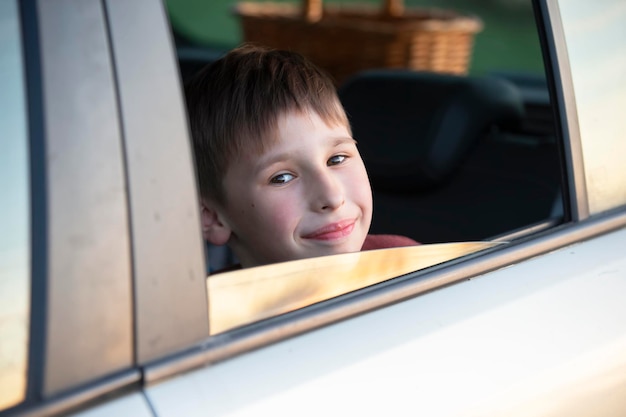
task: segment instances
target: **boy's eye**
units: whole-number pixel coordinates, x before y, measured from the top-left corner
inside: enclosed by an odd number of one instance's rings
[[[271,184],[285,184],[293,180],[295,177],[294,175],[287,173],[281,173],[271,178],[270,181]]]
[[[347,158],[347,156],[343,155],[335,155],[328,159],[327,164],[329,166],[338,165],[344,162]]]

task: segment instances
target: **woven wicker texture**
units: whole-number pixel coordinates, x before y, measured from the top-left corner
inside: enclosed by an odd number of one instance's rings
[[[482,21],[476,16],[464,16],[448,10],[405,8],[401,0],[385,0],[381,9],[364,4],[339,6],[335,5],[322,6],[322,0],[304,0],[302,5],[266,2],[243,2],[238,4],[235,10],[240,19],[245,41],[282,49],[294,50],[301,53],[329,72],[339,85],[351,75],[366,69],[377,68],[402,68],[462,75],[468,72],[473,47],[474,35],[483,29]]]

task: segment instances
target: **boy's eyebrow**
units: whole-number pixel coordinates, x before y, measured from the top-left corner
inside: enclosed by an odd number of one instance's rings
[[[336,138],[333,144],[333,146],[337,146],[346,143],[356,144],[357,143],[355,139],[351,137],[340,137]]]
[[[256,161],[255,166],[255,171],[259,171],[270,165],[277,163],[288,161],[290,158],[290,154],[287,152],[283,152],[277,154],[270,157],[265,158],[262,156]],[[331,147],[335,147],[346,143],[351,144],[357,144],[356,140],[351,137],[341,136],[342,137],[331,138],[333,139]]]

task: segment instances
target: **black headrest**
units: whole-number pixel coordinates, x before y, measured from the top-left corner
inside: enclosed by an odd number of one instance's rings
[[[523,117],[523,102],[520,92],[512,83],[496,78],[477,78],[401,70],[376,70],[358,74],[347,81],[339,90],[339,95],[352,125],[353,135],[357,141],[374,189],[383,191],[406,192],[432,187],[444,181],[459,164],[463,157],[480,136],[493,126],[504,126],[518,124]]]

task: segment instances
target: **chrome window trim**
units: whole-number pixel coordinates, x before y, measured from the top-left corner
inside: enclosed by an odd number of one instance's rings
[[[361,314],[365,313],[505,267],[609,232],[626,226],[626,209],[622,208],[581,222],[562,225],[531,237],[514,242],[507,246],[480,253],[423,271],[419,271],[290,313],[227,332],[207,339],[202,343],[181,354],[147,365],[144,370],[144,383],[153,384],[171,376],[224,360],[249,351]]]
[[[130,255],[125,179],[123,170],[120,131],[107,36],[100,0],[63,0],[52,2],[40,0],[36,6],[39,23],[45,148],[46,218],[46,256],[45,333],[42,385],[40,395],[47,399],[62,392],[133,366],[132,306]],[[87,116],[74,117],[85,106],[93,106]],[[71,88],[79,82],[82,88]],[[76,61],[75,56],[84,57]]]
[[[565,165],[567,173],[567,182],[569,198],[570,213],[573,221],[580,221],[589,218],[589,207],[580,133],[576,100],[564,32],[558,4],[558,0],[538,0],[543,26],[547,35],[544,44],[548,51],[552,73],[547,75],[553,77],[555,89],[555,95],[559,120],[561,129],[563,149],[565,154]]]
[[[112,56],[119,94],[120,116],[122,123],[129,194],[135,294],[135,329],[136,361],[142,363],[179,351],[206,338],[209,328],[205,278],[204,249],[200,231],[199,207],[193,159],[186,115],[169,27],[161,2],[150,0],[104,0],[104,7],[108,20]]]

